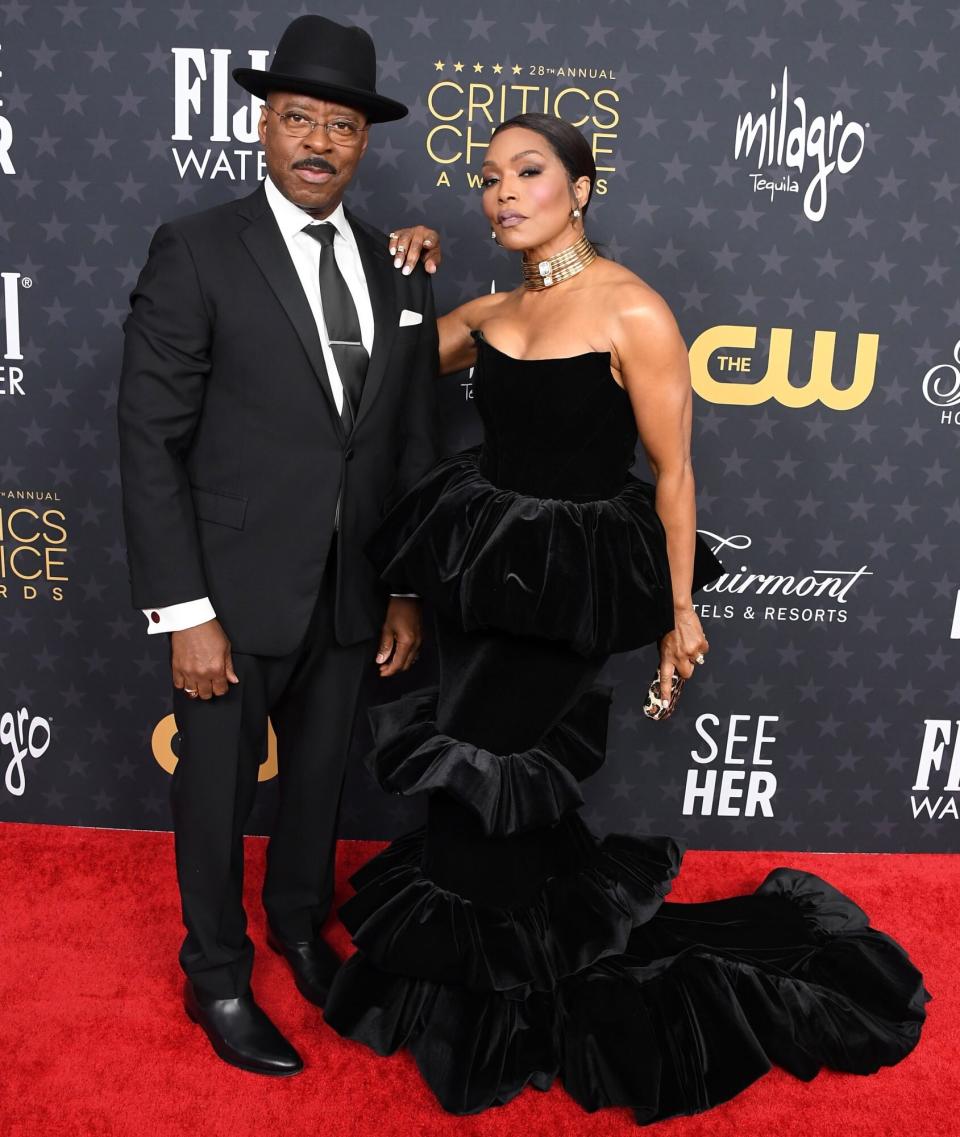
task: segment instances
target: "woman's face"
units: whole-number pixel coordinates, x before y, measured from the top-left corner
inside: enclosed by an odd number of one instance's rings
[[[518,251],[553,244],[561,237],[559,248],[575,239],[570,213],[577,204],[566,169],[546,139],[536,132],[522,127],[511,127],[497,134],[488,146],[481,170],[483,210],[503,247]],[[578,191],[585,196],[589,181],[585,177],[577,182]]]

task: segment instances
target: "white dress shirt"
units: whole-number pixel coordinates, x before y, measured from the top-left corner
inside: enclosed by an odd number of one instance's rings
[[[319,278],[319,263],[323,249],[319,242],[302,231],[308,225],[330,223],[336,230],[333,249],[337,264],[353,299],[359,319],[362,342],[368,354],[372,353],[374,326],[372,306],[355,236],[347,220],[342,201],[324,222],[319,222],[284,196],[267,175],[264,184],[267,200],[288,250],[317,325],[325,365],[338,413],[343,409],[343,388],[324,323]],[[144,609],[150,635],[187,629],[215,618],[216,614],[210,599],[205,597],[161,608]]]

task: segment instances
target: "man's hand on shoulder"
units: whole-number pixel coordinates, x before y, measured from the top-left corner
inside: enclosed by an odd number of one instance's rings
[[[171,662],[173,683],[176,688],[184,690],[189,696],[208,700],[215,695],[224,695],[231,685],[240,682],[233,668],[230,643],[218,620],[214,619],[190,628],[171,633],[172,658]]]
[[[395,596],[390,598],[380,638],[376,659],[381,677],[386,677],[409,669],[416,660],[422,643],[421,601],[417,599]]]
[[[421,259],[427,273],[434,274],[442,261],[439,232],[423,225],[393,230],[389,234],[389,252],[394,258],[394,268],[402,269],[403,275],[409,275]]]

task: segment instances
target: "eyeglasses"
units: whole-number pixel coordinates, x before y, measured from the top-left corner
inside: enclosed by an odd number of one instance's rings
[[[284,132],[291,137],[306,138],[319,128],[325,129],[330,140],[336,144],[343,146],[353,146],[359,144],[362,134],[369,128],[361,125],[352,120],[340,118],[325,122],[314,120],[297,111],[279,112],[264,101],[263,106],[276,115],[280,121]]]

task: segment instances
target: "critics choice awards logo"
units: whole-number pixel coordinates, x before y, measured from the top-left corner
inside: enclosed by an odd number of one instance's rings
[[[50,491],[0,490],[0,600],[20,599],[31,601],[44,593],[57,602],[64,599],[64,585],[69,578],[65,570],[68,536],[65,512],[57,506],[44,503],[60,501],[58,495]]]
[[[428,90],[426,100],[430,123],[425,141],[426,154],[439,168],[435,185],[452,187],[459,180],[460,188],[480,188],[482,178],[475,170],[496,126],[520,113],[539,112],[561,118],[580,129],[590,143],[599,174],[593,191],[600,197],[608,192],[608,175],[616,173],[616,146],[621,118],[618,94],[612,85],[617,77],[614,69],[595,67],[438,59],[433,65],[435,80]]]

